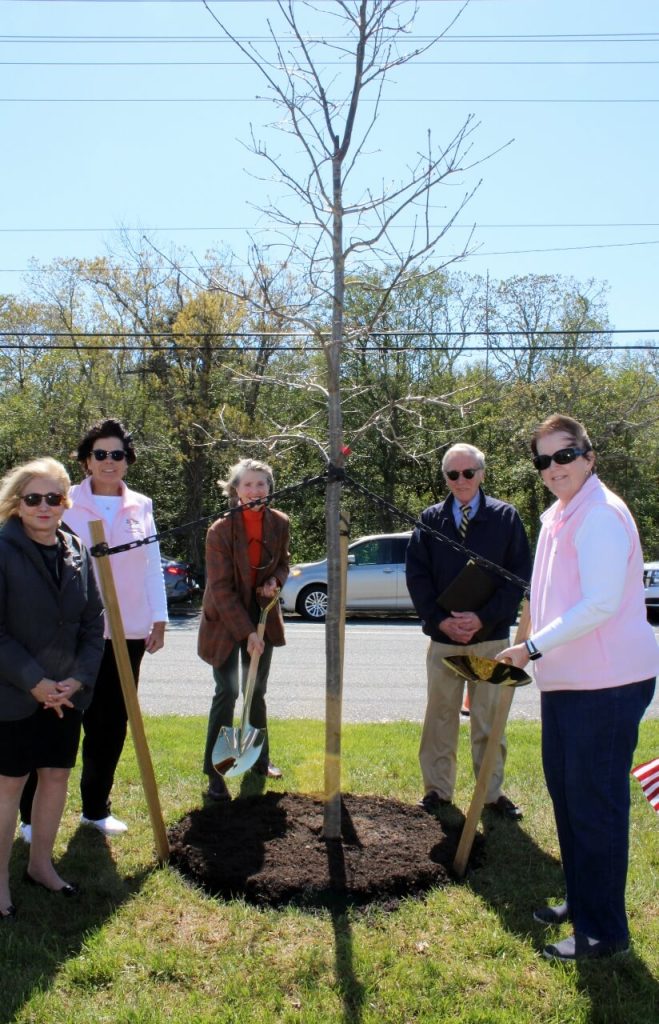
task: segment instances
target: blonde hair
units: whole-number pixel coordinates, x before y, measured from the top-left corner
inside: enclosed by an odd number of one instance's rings
[[[58,461],[50,457],[46,456],[31,461],[9,470],[0,482],[0,523],[4,522],[17,514],[23,490],[30,479],[49,477],[57,482],[60,492],[65,496],[64,507],[71,507],[72,502],[68,495],[71,482],[65,467]]]
[[[269,493],[272,494],[274,487],[274,478],[272,468],[267,463],[254,459],[242,458],[229,469],[227,479],[217,481],[223,492],[228,498],[231,507],[235,507],[238,503],[236,488],[245,473],[251,471],[261,473],[268,479]]]

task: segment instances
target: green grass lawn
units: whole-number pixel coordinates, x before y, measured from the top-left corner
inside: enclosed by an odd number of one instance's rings
[[[659,822],[634,779],[628,907],[634,944],[632,956],[579,966],[550,964],[539,955],[546,936],[560,935],[531,921],[533,908],[561,895],[561,875],[552,815],[541,772],[538,723],[511,722],[506,791],[525,807],[522,825],[501,820],[486,833],[485,862],[462,883],[432,890],[422,899],[408,899],[392,913],[376,908],[347,912],[256,909],[240,901],[221,902],[203,895],[168,867],[155,867],[152,836],[131,744],[126,749],[114,792],[114,810],[131,825],[128,835],[107,842],[97,833],[78,828],[77,772],[74,777],[56,852],[64,876],[80,881],[85,891],[79,900],[66,900],[24,886],[20,880],[26,861],[26,846],[17,840],[12,861],[13,895],[20,917],[14,926],[0,926],[0,1022],[148,1024],[167,1021],[176,1024],[440,1024],[655,1024],[659,1017]],[[416,754],[420,727],[412,722],[383,725],[347,725],[344,729],[343,791],[380,794],[412,802],[421,794]],[[200,805],[204,778],[200,772],[206,720],[168,716],[145,720],[166,823]],[[272,721],[271,746],[286,778],[271,788],[317,793],[322,789],[324,726],[317,721]],[[457,801],[465,810],[471,797],[467,729],[462,729]],[[643,722],[636,763],[659,753],[659,720]]]

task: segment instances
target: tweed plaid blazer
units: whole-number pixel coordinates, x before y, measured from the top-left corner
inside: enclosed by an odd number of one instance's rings
[[[198,639],[198,654],[207,663],[217,667],[223,664],[236,644],[241,644],[256,627],[248,611],[253,597],[247,538],[241,513],[234,513],[215,522],[208,530],[206,541],[206,580]],[[256,587],[260,586],[271,577],[275,577],[282,587],[288,577],[289,569],[289,518],[282,512],[266,507],[264,514],[262,542],[262,565],[257,572]],[[266,622],[265,637],[274,646],[285,645],[283,618],[279,604],[270,611]]]

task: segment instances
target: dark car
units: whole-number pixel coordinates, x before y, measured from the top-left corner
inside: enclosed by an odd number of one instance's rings
[[[190,600],[200,593],[200,587],[194,576],[192,566],[187,563],[170,558],[166,555],[161,555],[161,561],[168,604],[181,603]]]

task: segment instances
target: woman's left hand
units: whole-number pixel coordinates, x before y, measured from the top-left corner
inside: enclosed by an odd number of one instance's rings
[[[495,656],[495,660],[503,662],[510,663],[516,667],[522,669],[527,665],[530,659],[526,645],[522,643],[510,647],[502,651]]]
[[[164,639],[166,624],[165,622],[154,622],[150,633],[145,642],[145,648],[146,652],[152,654],[161,649],[164,645]]]

